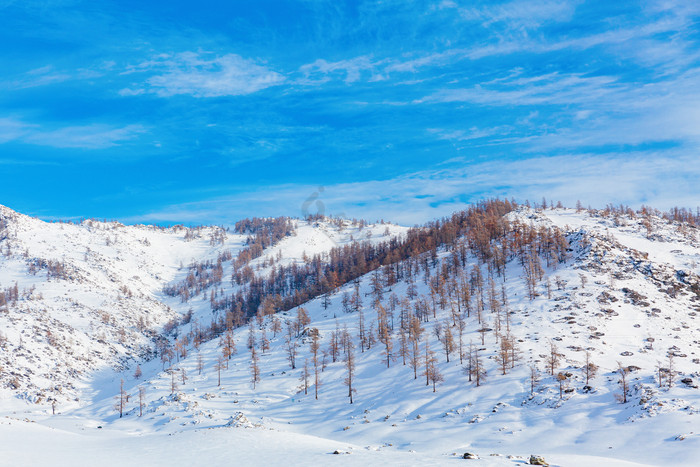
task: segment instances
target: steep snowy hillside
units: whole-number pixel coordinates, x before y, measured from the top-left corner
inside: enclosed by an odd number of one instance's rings
[[[264,254],[246,263],[255,277],[246,281],[228,280],[201,288],[185,278],[193,268],[178,270],[177,261],[171,262],[167,296],[152,292],[168,310],[193,310],[191,322],[168,335],[173,346],[178,342],[189,351],[160,349],[158,358],[141,361],[142,376],[136,378],[133,367],[84,378],[85,391],[94,395],[78,408],[60,405],[56,416],[46,404],[32,408],[4,399],[6,419],[0,423],[0,438],[12,443],[11,452],[24,463],[41,463],[56,455],[67,463],[87,463],[73,448],[94,456],[109,452],[108,465],[132,459],[152,465],[192,462],[222,464],[233,458],[250,463],[319,464],[339,460],[346,464],[438,465],[464,461],[481,465],[523,465],[536,453],[555,465],[694,465],[700,452],[700,283],[698,231],[693,225],[667,220],[653,214],[511,207],[505,217],[495,217],[501,206],[496,204],[426,227],[426,235],[382,224],[363,228],[378,246],[382,238],[408,238],[382,253],[382,266],[288,311],[266,312],[262,302],[256,317],[240,327],[234,323],[237,297],[248,301],[256,287],[272,287],[280,281],[262,280],[283,271],[287,283],[297,281],[296,267],[323,270],[308,257],[349,242],[362,236],[359,226],[340,229],[331,222],[298,225],[296,234],[266,248]],[[346,258],[329,258],[328,264],[353,268],[376,250],[345,250]],[[183,341],[197,324],[210,321],[211,339]],[[279,289],[293,298],[302,287],[325,291],[317,284],[298,281],[295,288]],[[228,260],[222,274],[232,279],[246,267]],[[31,452],[26,436],[50,446],[49,454]],[[230,234],[225,247],[242,249],[242,240]],[[205,243],[203,257],[215,258],[220,250]],[[457,461],[468,451],[481,459]],[[438,248],[419,249],[417,245],[432,243]]]
[[[21,215],[2,206],[0,216],[4,226],[0,264],[0,285],[5,291],[0,318],[3,340],[0,379],[0,388],[17,392],[27,399],[40,403],[48,398],[79,398],[80,387],[90,372],[108,366],[122,368],[154,354],[153,341],[163,324],[179,316],[178,312],[162,302],[160,296],[163,285],[177,278],[182,264],[206,258],[215,260],[222,251],[240,249],[245,239],[243,235],[226,235],[220,228],[204,228],[195,232],[185,228],[164,229],[142,226],[127,227],[117,223],[106,223],[88,220],[80,224],[48,223]],[[189,232],[192,241],[183,239]]]
[[[228,231],[218,227],[189,228],[178,226],[166,229],[152,226],[125,226],[116,222],[48,223],[19,214],[0,205],[0,398],[0,402],[15,395],[37,404],[59,401],[61,405],[91,396],[90,382],[98,370],[112,371],[127,368],[134,369],[139,363],[157,356],[158,343],[163,339],[163,328],[169,329],[201,319],[206,323],[212,320],[209,300],[184,303],[163,293],[164,287],[186,279],[196,269],[213,270],[219,263],[223,273],[219,280],[230,284],[231,266],[242,250],[250,249],[250,233]],[[323,253],[340,244],[350,242],[354,236],[382,238],[389,226],[370,225],[363,228],[348,222],[344,225],[329,221],[314,222],[294,221],[286,236],[263,250],[263,255],[253,259],[247,253],[244,263],[254,269],[253,275],[265,272],[262,264],[274,256],[281,263],[302,262],[302,255]],[[391,226],[397,234],[405,229]]]

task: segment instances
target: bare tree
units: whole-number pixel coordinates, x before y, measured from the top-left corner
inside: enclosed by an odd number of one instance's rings
[[[627,398],[629,391],[629,387],[627,377],[629,370],[628,368],[622,366],[622,365],[619,361],[617,362],[618,366],[617,372],[620,377],[619,382],[621,393],[615,395],[616,399],[621,403],[627,403],[628,399]]]
[[[217,387],[221,387],[221,370],[225,368],[225,364],[224,363],[225,361],[223,357],[219,356],[215,365],[215,369],[217,370],[218,380]]]
[[[270,349],[270,342],[266,335],[266,329],[263,327],[261,331],[260,344],[261,351],[263,354],[268,350]]]
[[[392,357],[393,343],[385,309],[381,304],[377,304],[378,326],[378,334],[379,340],[386,346],[382,353],[385,355],[386,359],[387,368],[389,368]]]
[[[171,367],[169,370],[170,371],[171,379],[171,395],[174,395],[175,393],[178,389],[177,382],[175,376],[176,369]]]
[[[498,359],[501,370],[503,375],[506,375],[510,360],[510,350],[509,341],[505,338],[501,338],[500,342],[500,346],[498,354]]]
[[[356,392],[355,388],[353,387],[355,371],[355,359],[353,347],[352,343],[351,343],[346,354],[346,362],[345,360],[346,374],[345,383],[348,388],[348,396],[350,400],[350,404],[353,404],[353,393]]]
[[[353,311],[352,309],[351,300],[349,293],[347,291],[343,293],[341,300],[342,308],[345,313],[349,313]]]
[[[450,324],[448,319],[446,319],[444,325],[442,332],[439,338],[446,356],[446,361],[449,362],[451,352],[453,352],[455,347],[454,340]]]
[[[253,348],[256,344],[256,338],[254,326],[252,319],[249,323],[249,325],[248,340],[247,345],[249,349]]]
[[[463,367],[463,371],[468,377],[468,381],[471,382],[473,378],[474,374],[474,347],[471,341],[468,348],[468,351],[465,356],[466,356],[467,363],[465,367]]]
[[[566,285],[566,281],[564,280],[559,276],[555,276],[555,284],[557,288],[557,290],[564,290]]]
[[[423,359],[424,370],[423,374],[426,378],[426,386],[428,386],[430,381],[429,377],[430,375],[429,368],[429,364],[432,359],[434,359],[434,354],[430,347],[428,334],[426,336],[424,346],[424,361]]]
[[[375,309],[382,301],[384,296],[383,293],[384,284],[382,279],[379,274],[379,270],[377,268],[372,275],[370,280],[372,300],[372,305]]]
[[[411,351],[409,361],[409,363],[414,372],[414,379],[417,379],[417,372],[420,367],[420,362],[421,358],[419,346],[420,336],[415,336],[417,337],[411,339],[410,343],[411,347]]]
[[[333,364],[337,361],[340,352],[339,339],[340,335],[340,331],[337,327],[336,331],[331,331],[328,347],[328,353],[331,357]]]
[[[310,348],[312,357],[312,363],[314,367],[314,381],[315,399],[318,400],[318,389],[320,385],[320,372],[319,363],[318,354],[320,347],[320,337],[318,331],[312,334],[312,340],[310,344]]]
[[[359,282],[355,284],[354,292],[349,301],[350,307],[355,312],[359,311],[362,307],[362,301],[360,293]]]
[[[556,377],[557,380],[559,384],[560,398],[561,400],[563,397],[563,389],[566,382],[568,378],[567,377],[565,373],[561,372],[559,372]]]
[[[135,379],[140,379],[142,375],[142,371],[140,365],[137,365],[136,369],[133,376],[134,376]]]
[[[308,357],[304,362],[304,367],[303,365],[302,373],[300,379],[302,381],[304,389],[304,394],[306,395],[308,394],[309,380],[310,374]]]
[[[302,307],[298,307],[297,312],[297,317],[295,323],[296,333],[298,337],[305,327],[311,323],[311,320],[306,309]]]
[[[402,362],[405,367],[406,364],[406,360],[409,355],[409,342],[407,332],[403,327],[399,327],[399,354],[402,358]]]
[[[530,300],[534,300],[537,296],[537,283],[542,277],[544,272],[541,265],[539,256],[534,252],[530,252],[523,261],[522,264],[524,272],[524,277],[528,292],[528,296]]]
[[[445,380],[439,369],[437,365],[437,359],[434,353],[430,348],[429,343],[426,337],[425,348],[425,365],[426,385],[432,382],[433,388],[433,392],[436,392],[436,384]]]
[[[331,304],[332,304],[330,296],[330,293],[324,293],[322,297],[322,305],[325,311]]]
[[[556,368],[559,364],[560,360],[560,355],[557,346],[550,340],[550,353],[547,359],[547,363],[552,377]]]
[[[490,331],[492,329],[487,328],[484,322],[483,324],[481,328],[476,331],[480,333],[481,340],[481,344],[484,345],[485,345],[485,337],[486,333]]]
[[[364,352],[366,342],[365,327],[365,322],[364,313],[361,309],[358,314],[358,333],[359,341],[361,349],[361,352]]]
[[[120,387],[119,394],[115,397],[116,403],[114,407],[119,413],[119,417],[122,418],[125,408],[126,402],[128,397],[126,392],[124,389],[124,381],[122,378],[120,381]]]
[[[517,342],[518,342],[515,336],[508,334],[506,338],[510,352],[510,364],[511,368],[515,368],[515,363],[519,360],[520,356],[519,347]]]
[[[464,349],[463,336],[466,329],[466,322],[462,313],[457,314],[458,343],[458,350],[460,361],[460,365],[464,364],[463,363],[464,355]]]
[[[170,366],[172,364],[172,360],[174,356],[174,354],[170,346],[167,343],[162,347],[161,352],[161,361],[163,366],[163,370],[165,370],[165,365],[166,361]]]
[[[534,366],[530,366],[530,385],[531,395],[534,394],[535,387],[536,387],[539,381],[539,373],[536,367],[533,365]]]
[[[473,364],[473,368],[474,376],[476,383],[477,387],[481,385],[486,378],[487,372],[480,357],[478,348],[474,348]]]
[[[591,361],[591,356],[590,351],[586,351],[584,365],[583,370],[586,380],[586,386],[590,386],[590,379],[595,377],[598,370],[598,366]]]
[[[253,346],[251,349],[251,360],[250,364],[251,376],[251,382],[253,385],[253,389],[255,389],[257,384],[260,380],[260,374],[259,361],[256,349]]]
[[[294,332],[294,326],[291,322],[287,322],[287,333],[285,337],[285,341],[287,353],[288,360],[292,369],[295,369],[296,367],[297,345],[298,346]]]
[[[581,288],[584,289],[587,283],[587,278],[584,274],[580,273],[579,276],[581,284]]]
[[[201,375],[204,368],[204,364],[202,354],[200,353],[198,353],[197,358],[197,366],[198,374]]]
[[[657,370],[658,386],[660,388],[662,388],[664,383],[663,378],[664,380],[663,376],[666,369],[662,367],[661,361],[657,361],[656,370]]]
[[[280,320],[275,316],[272,320],[271,328],[273,332],[273,338],[275,338],[277,334],[277,333],[281,332],[282,329]]]
[[[145,405],[145,395],[146,391],[144,387],[143,386],[139,386],[138,390],[139,402],[139,417],[142,417],[143,412],[143,408]]]
[[[222,355],[228,362],[237,351],[236,348],[233,332],[228,329],[220,339],[220,344],[222,348]],[[254,334],[252,334],[253,340],[253,346],[254,344]]]

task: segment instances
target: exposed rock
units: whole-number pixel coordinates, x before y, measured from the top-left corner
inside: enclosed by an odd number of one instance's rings
[[[478,455],[469,452],[465,452],[462,457],[464,459],[479,459]]]
[[[549,464],[545,461],[544,457],[535,455],[531,455],[529,460],[529,464],[532,465],[549,466]]]
[[[237,412],[232,416],[231,416],[229,420],[226,424],[226,426],[230,426],[238,428],[253,428],[259,425],[254,424],[241,412]]]
[[[687,386],[693,388],[698,388],[698,385],[694,382],[692,378],[688,377],[681,379],[681,382]]]

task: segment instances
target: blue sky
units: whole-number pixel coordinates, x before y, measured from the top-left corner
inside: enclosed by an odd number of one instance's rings
[[[687,1],[604,2],[515,0],[507,2],[407,1],[343,2],[338,0],[229,2],[137,1],[0,1],[0,174],[0,204],[46,219],[92,217],[159,223],[229,223],[244,216],[300,215],[302,203],[316,192],[327,213],[413,224],[459,209],[467,202],[490,196],[514,197],[519,200],[549,198],[600,206],[610,202],[661,207],[700,205],[700,3]]]

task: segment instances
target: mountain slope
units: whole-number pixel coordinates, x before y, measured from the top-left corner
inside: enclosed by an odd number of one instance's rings
[[[345,463],[442,464],[467,451],[481,455],[480,465],[515,465],[534,452],[563,465],[636,465],[669,463],[691,466],[700,451],[699,423],[700,329],[697,321],[700,247],[695,227],[645,214],[519,208],[507,213],[506,235],[492,240],[489,260],[478,247],[480,236],[465,231],[456,242],[365,275],[303,305],[310,320],[299,333],[292,327],[300,314],[297,308],[262,317],[232,331],[237,353],[220,361],[225,334],[194,347],[182,359],[140,361],[144,377],[133,377],[134,365],[122,372],[103,372],[84,381],[93,401],[78,408],[60,404],[61,415],[49,416],[50,407],[41,404],[28,415],[56,431],[55,437],[100,427],[127,450],[152,442],[159,453],[175,445],[213,444],[217,448],[205,456],[216,463],[229,456],[250,456],[251,462],[321,462],[333,449],[354,454],[341,456]],[[297,226],[297,237],[285,238],[250,263],[260,277],[272,272],[266,258],[278,257],[303,264],[304,252],[311,255],[314,246],[330,247],[314,224]],[[193,322],[212,316],[209,288],[181,303],[181,297],[160,296],[166,309],[193,310]],[[401,321],[417,316],[421,331],[416,373],[401,354]],[[347,342],[355,361],[353,404],[348,403],[347,354],[341,342]],[[320,344],[318,400],[315,394],[311,343],[317,332]],[[122,419],[114,407],[122,378],[129,398]],[[449,328],[456,348],[462,319],[462,359],[457,348],[445,353],[445,334]],[[246,344],[254,336],[260,378],[253,386],[252,353]],[[485,373],[477,387],[475,374],[467,374],[476,353]],[[214,287],[220,297],[235,293],[241,286],[226,282]],[[450,294],[441,304],[439,289],[455,278],[454,291],[469,295]],[[559,232],[566,243],[565,253],[547,254]],[[15,418],[0,429],[38,431]],[[586,385],[586,352],[598,369]],[[499,264],[499,244],[506,250],[502,274],[488,264]],[[388,285],[385,272],[390,267],[399,271],[398,282]],[[426,381],[426,360],[442,378]],[[187,273],[184,269],[169,276],[170,284],[179,283]],[[145,390],[141,418],[137,401],[139,386]],[[303,376],[305,362],[311,374],[305,395]],[[341,348],[334,362],[332,341],[337,338]],[[221,250],[200,245],[212,259]],[[295,368],[290,368],[290,348],[296,351]],[[362,305],[343,305],[357,295]],[[359,338],[361,309],[365,339]],[[393,344],[387,360],[386,334]],[[242,248],[230,235],[228,247]],[[282,451],[269,446],[274,442],[285,443]],[[178,327],[180,339],[191,326]],[[371,238],[383,237],[377,225]],[[163,464],[177,458],[163,454]],[[179,449],[178,460],[189,455]],[[225,265],[227,277],[234,267]]]
[[[36,404],[56,399],[63,403],[89,394],[90,375],[96,370],[134,368],[137,363],[156,356],[157,345],[165,326],[199,319],[206,323],[212,319],[209,303],[184,303],[162,293],[166,285],[181,282],[196,265],[213,264],[224,257],[223,278],[231,276],[230,262],[249,244],[250,234],[227,231],[219,227],[188,228],[177,226],[166,229],[152,226],[127,226],[114,222],[84,221],[80,223],[48,223],[16,213],[0,205],[0,251],[0,328],[0,390],[5,398],[16,394]],[[380,239],[388,226],[369,226],[362,229],[349,223],[343,230],[330,222],[311,223],[296,221],[288,236],[265,250],[265,255],[245,262],[255,269],[267,258],[277,255],[280,264],[301,261],[304,254],[321,253],[349,241],[352,236],[372,232]],[[404,229],[391,226],[398,234]],[[255,273],[265,274],[265,267]]]

